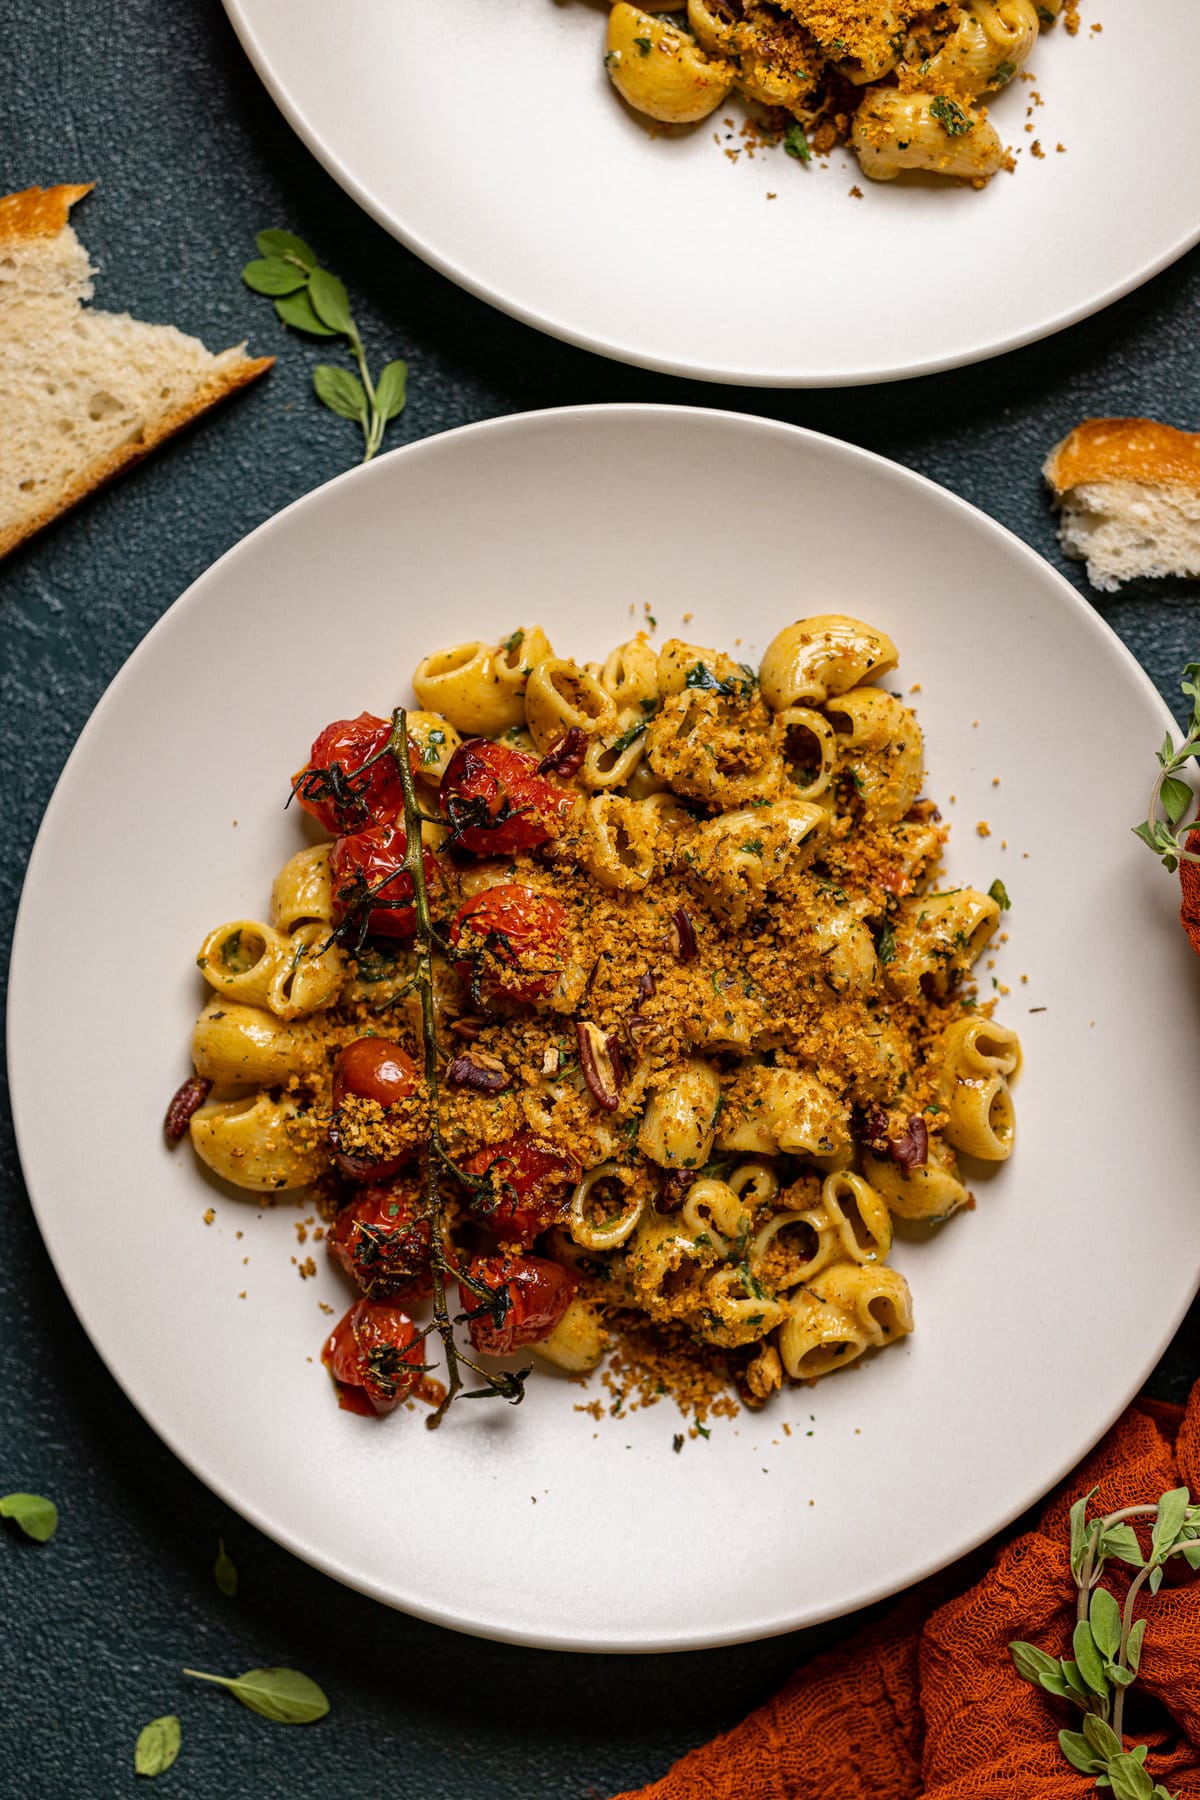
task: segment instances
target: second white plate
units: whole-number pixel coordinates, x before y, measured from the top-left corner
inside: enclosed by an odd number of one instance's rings
[[[750,156],[736,133],[743,115],[728,106],[681,137],[656,136],[615,97],[602,65],[606,8],[581,0],[442,0],[421,8],[362,0],[224,0],[244,47],[286,117],[325,167],[379,222],[445,275],[529,324],[608,356],[682,375],[751,385],[824,386],[876,382],[959,366],[1047,335],[1099,309],[1164,267],[1200,238],[1196,183],[1200,10],[1192,0],[1107,0],[1101,24],[1085,5],[1083,29],[1072,39],[1060,24],[1035,46],[1032,81],[1016,80],[990,110],[1002,138],[1019,152],[1017,173],[997,176],[984,192],[925,178],[873,185],[848,152],[805,168],[779,149]]]

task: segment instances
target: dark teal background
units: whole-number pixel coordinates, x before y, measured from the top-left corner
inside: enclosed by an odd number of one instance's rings
[[[97,698],[154,620],[220,554],[279,508],[356,461],[355,431],[311,400],[309,371],[320,354],[285,331],[238,279],[259,228],[283,225],[303,235],[347,282],[374,366],[395,354],[411,360],[410,406],[387,439],[390,446],[488,416],[564,402],[658,399],[755,411],[817,427],[893,456],[982,506],[1063,569],[1139,656],[1173,706],[1182,662],[1200,653],[1200,588],[1168,583],[1101,600],[1060,557],[1038,475],[1045,449],[1087,412],[1146,413],[1200,428],[1200,256],[1193,255],[1102,315],[1055,339],[978,368],[883,389],[811,394],[707,387],[623,368],[539,336],[448,285],[363,217],[290,134],[247,64],[218,6],[196,0],[8,0],[0,25],[0,189],[96,179],[74,220],[98,268],[98,304],[178,324],[218,348],[242,338],[281,359],[268,379],[0,565],[0,780],[7,825],[0,878],[0,927],[7,946],[27,855],[60,768]],[[229,1514],[155,1439],[103,1370],[59,1289],[27,1207],[6,1110],[0,1118],[0,1487],[51,1494],[63,1509],[58,1539],[41,1549],[0,1528],[0,1795],[114,1797],[133,1792],[132,1749],[140,1725],[167,1710],[183,1718],[184,1752],[159,1791],[180,1796],[387,1796],[394,1800],[583,1800],[660,1774],[676,1754],[738,1718],[843,1626],[730,1650],[646,1659],[557,1656],[477,1642],[392,1614],[308,1570]],[[180,1676],[183,1663],[228,1673],[278,1661],[316,1676],[333,1700],[331,1719],[308,1730],[275,1727]],[[126,881],[136,930],[137,876],[114,842],[109,870],[80,870],[78,928],[62,948],[87,979],[87,890],[95,879]],[[1148,1391],[1181,1400],[1198,1370],[1200,1314],[1195,1308]],[[87,1104],[88,1081],[65,1018],[45,1021],[62,1042],[62,1109]],[[1088,750],[1082,743],[1075,766],[1046,770],[1064,809],[1088,806]],[[220,1533],[243,1578],[235,1602],[220,1597],[209,1574]],[[963,589],[964,636],[986,681],[987,639]],[[1195,1072],[1163,1069],[1187,1128]],[[1154,745],[1130,744],[1150,783]],[[448,95],[446,130],[471,130]],[[1113,946],[1113,955],[1154,955],[1150,944]],[[655,1521],[627,1519],[622,1531],[654,1531]],[[187,1281],[187,1268],[163,1268],[163,1281]],[[1128,1148],[1115,1121],[1114,1155]]]

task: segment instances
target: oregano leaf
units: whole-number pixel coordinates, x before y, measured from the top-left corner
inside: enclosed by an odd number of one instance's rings
[[[1152,1596],[1157,1595],[1162,1583],[1163,1573],[1161,1566],[1155,1566],[1150,1575],[1148,1583],[1149,1589]]]
[[[1077,1580],[1080,1574],[1088,1543],[1088,1532],[1086,1520],[1087,1506],[1098,1490],[1095,1485],[1091,1490],[1072,1505],[1069,1516],[1070,1520],[1071,1568]]]
[[[1188,783],[1174,776],[1166,776],[1161,785],[1160,798],[1171,826],[1177,827],[1192,803],[1193,793]]]
[[[1183,1546],[1182,1553],[1190,1569],[1194,1571],[1200,1569],[1200,1544],[1193,1543]]]
[[[308,291],[306,287],[295,293],[275,300],[275,310],[279,318],[290,327],[316,336],[327,337],[337,336],[337,332],[324,324],[314,310]]]
[[[326,326],[355,342],[358,336],[350,309],[346,288],[339,278],[319,266],[308,281],[308,292],[317,315]]]
[[[1115,1657],[1119,1649],[1121,1633],[1121,1611],[1116,1601],[1106,1589],[1099,1587],[1093,1591],[1089,1611],[1089,1621],[1093,1640],[1104,1658],[1111,1659]]]
[[[1082,1735],[1103,1763],[1122,1754],[1121,1740],[1109,1725],[1096,1714],[1089,1714],[1082,1723]]]
[[[1110,1528],[1104,1535],[1101,1547],[1105,1556],[1114,1557],[1136,1567],[1144,1566],[1144,1558],[1139,1540],[1133,1527],[1125,1522]]]
[[[1081,1675],[1093,1693],[1102,1698],[1106,1697],[1109,1691],[1102,1660],[1092,1635],[1089,1624],[1083,1619],[1076,1624],[1073,1636],[1073,1645],[1076,1661]]]
[[[1103,1763],[1096,1756],[1085,1737],[1080,1733],[1064,1729],[1059,1731],[1058,1739],[1062,1753],[1075,1769],[1084,1774],[1090,1774],[1103,1770]]]
[[[295,235],[285,231],[272,229],[258,233],[255,242],[261,256],[265,258],[278,258],[293,257],[304,266],[305,271],[311,274],[319,264],[315,254],[305,242]]]
[[[1031,1644],[1023,1641],[1013,1641],[1008,1646],[1011,1658],[1019,1674],[1030,1682],[1039,1682],[1043,1674],[1056,1674],[1061,1680],[1061,1666],[1057,1660]]]
[[[1142,1659],[1142,1639],[1146,1634],[1146,1620],[1140,1618],[1133,1623],[1133,1628],[1124,1649],[1124,1659],[1136,1675]]]
[[[397,416],[405,408],[408,366],[404,360],[394,360],[384,366],[375,384],[375,400],[376,410],[385,424]]]
[[[42,1496],[21,1492],[14,1492],[0,1498],[0,1517],[12,1519],[27,1537],[38,1543],[46,1543],[55,1535],[58,1523],[58,1510],[54,1502]]]
[[[236,1595],[238,1583],[238,1570],[226,1550],[223,1539],[218,1539],[218,1554],[213,1567],[213,1575],[217,1586],[221,1593],[228,1598],[232,1598]]]
[[[284,296],[304,287],[308,279],[306,273],[292,262],[279,258],[266,258],[249,261],[243,268],[242,277],[245,284],[255,292],[268,296]]]
[[[322,403],[340,416],[357,421],[366,431],[367,425],[367,400],[365,391],[360,380],[350,372],[335,365],[318,365],[313,372],[313,388]]]
[[[181,1745],[181,1725],[177,1715],[166,1715],[155,1719],[142,1728],[136,1741],[134,1757],[135,1774],[144,1777],[156,1777],[170,1768],[178,1757]]]
[[[1063,1658],[1061,1665],[1063,1676],[1072,1697],[1085,1706],[1089,1704],[1091,1696],[1074,1660]]]
[[[1163,1494],[1159,1501],[1152,1533],[1151,1560],[1159,1559],[1167,1552],[1177,1539],[1189,1511],[1190,1495],[1188,1488],[1180,1487]]]
[[[226,1688],[245,1706],[264,1717],[283,1724],[302,1724],[314,1722],[329,1713],[329,1700],[317,1684],[301,1672],[285,1667],[268,1667],[251,1670],[236,1678],[227,1678],[191,1669],[183,1669],[185,1674]]]
[[[1123,1754],[1109,1760],[1107,1771],[1114,1800],[1153,1800],[1153,1783],[1144,1768],[1129,1755]]]

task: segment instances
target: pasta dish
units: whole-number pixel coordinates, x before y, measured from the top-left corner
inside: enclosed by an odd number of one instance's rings
[[[748,1404],[841,1369],[913,1330],[910,1288],[889,1262],[894,1220],[940,1221],[972,1203],[958,1155],[996,1163],[1013,1150],[1018,1038],[977,1001],[968,972],[997,929],[1005,892],[936,885],[946,828],[922,789],[924,740],[913,710],[879,683],[898,660],[884,632],[844,615],[822,615],[782,629],[755,670],[714,649],[638,634],[595,664],[560,657],[539,627],[430,654],[413,676],[419,709],[337,721],[320,732],[291,792],[326,835],[292,855],[274,881],[269,919],[235,919],[208,933],[197,960],[211,994],[194,1029],[194,1074],[173,1099],[166,1126],[225,1180],[265,1197],[300,1189],[317,1192],[326,1247],[357,1292],[323,1352],[344,1406],[383,1413],[412,1392],[452,1400],[465,1363],[491,1391],[518,1399],[520,1376],[493,1360],[526,1349],[577,1375],[598,1367],[610,1345],[640,1345],[662,1386],[692,1405],[732,1381]],[[435,1330],[447,1355],[450,1392],[428,1381]]]
[[[605,63],[614,87],[633,109],[665,124],[691,123],[707,117],[735,91],[766,110],[789,150],[803,161],[844,141],[854,147],[865,175],[887,181],[910,169],[963,178],[979,186],[1012,161],[988,117],[986,98],[1004,89],[1024,66],[1043,27],[1054,23],[1064,0],[940,0],[929,6],[901,0],[675,0],[651,12],[622,1],[611,8]],[[1068,29],[1078,29],[1075,6],[1067,4]]]

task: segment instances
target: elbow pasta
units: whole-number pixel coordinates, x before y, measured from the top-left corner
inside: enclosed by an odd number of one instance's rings
[[[1034,0],[899,0],[866,8],[846,0],[685,0],[651,12],[621,1],[610,10],[604,63],[613,86],[630,108],[666,125],[685,126],[703,120],[735,92],[767,113],[754,119],[760,138],[785,145],[804,162],[846,141],[858,156],[864,174],[885,182],[911,170],[984,185],[999,168],[1015,166],[979,101],[1006,88],[1028,61],[1041,29],[1054,24],[1062,3],[1036,4]]]
[[[972,1205],[966,1169],[1007,1160],[1016,1142],[1011,1089],[1022,1060],[1016,1035],[976,1001],[969,970],[999,926],[998,899],[972,888],[933,888],[947,833],[932,802],[920,799],[924,741],[913,710],[878,684],[898,663],[896,644],[879,628],[844,614],[819,614],[783,627],[754,669],[711,647],[638,634],[592,665],[557,656],[540,627],[427,655],[413,679],[423,709],[407,715],[433,935],[428,965],[418,953],[403,804],[384,722],[368,714],[325,730],[341,761],[302,770],[294,791],[332,838],[294,853],[273,881],[268,922],[239,918],[208,933],[197,959],[210,991],[191,1040],[195,1074],[211,1087],[187,1126],[196,1154],[222,1180],[259,1196],[316,1187],[331,1247],[371,1300],[400,1267],[400,1294],[422,1296],[421,1187],[433,1106],[455,1188],[445,1255],[558,1270],[563,1302],[528,1341],[545,1363],[578,1376],[651,1332],[659,1378],[695,1403],[697,1381],[735,1380],[748,1404],[846,1367],[913,1330],[909,1285],[892,1265],[894,1220],[933,1225]],[[427,966],[440,1076],[435,1100],[427,1090],[419,973]],[[704,47],[734,29],[726,6],[692,0],[687,12]],[[981,31],[1017,30],[1020,0],[964,8]],[[937,53],[961,55],[976,42],[964,23]],[[786,76],[759,45],[758,82]]]

